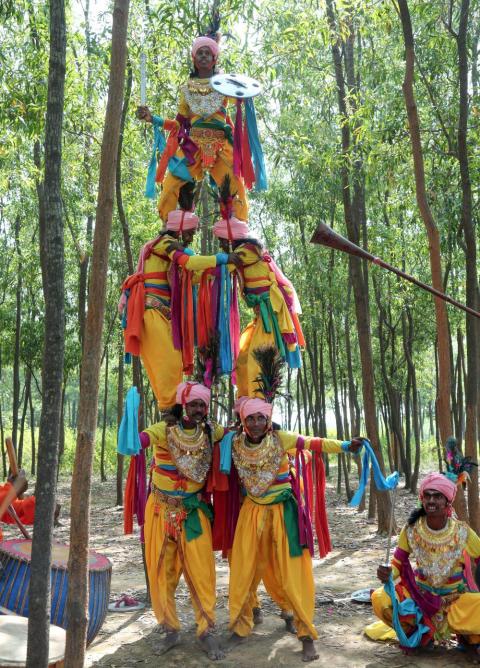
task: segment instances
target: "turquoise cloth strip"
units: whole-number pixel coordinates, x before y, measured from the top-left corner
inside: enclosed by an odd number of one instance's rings
[[[162,154],[166,147],[166,142],[164,134],[162,130],[164,122],[161,117],[152,115],[152,123],[154,130],[154,136],[152,153],[148,169],[145,191],[145,196],[150,199],[155,199],[156,195],[155,186],[155,180],[157,165],[157,155]],[[168,161],[168,166],[171,173],[183,181],[187,181],[194,182],[191,176],[185,159],[174,156]]]
[[[392,576],[391,574],[388,582],[384,584],[384,589],[391,599],[393,608],[392,617],[393,626],[397,635],[400,645],[405,647],[412,648],[420,646],[423,634],[430,631],[429,627],[420,623],[424,615],[413,599],[408,598],[401,602],[396,599],[395,588]],[[414,615],[416,624],[415,631],[409,636],[406,635],[400,621],[400,616]]]
[[[140,395],[134,385],[127,393],[124,404],[124,410],[118,434],[117,449],[118,453],[128,456],[137,455],[142,451],[138,430],[138,411],[140,403]]]
[[[230,326],[230,300],[231,296],[230,279],[230,273],[226,265],[220,266],[220,283],[219,300],[217,318],[217,324],[219,335],[219,368],[220,374],[231,374],[233,366],[231,347]]]
[[[372,467],[374,480],[377,489],[381,491],[393,490],[398,485],[399,475],[396,471],[385,478],[383,474],[370,442],[368,439],[363,439],[364,454],[362,462],[362,474],[359,483],[359,487],[348,505],[353,506],[358,506],[363,498],[370,475],[370,463]]]
[[[259,137],[253,98],[245,99],[245,109],[248,137],[253,164],[256,178],[255,187],[255,191],[265,191],[268,187],[264,157]]]
[[[230,474],[231,469],[232,455],[232,443],[236,433],[235,431],[228,431],[223,437],[220,443],[220,472],[226,474]]]

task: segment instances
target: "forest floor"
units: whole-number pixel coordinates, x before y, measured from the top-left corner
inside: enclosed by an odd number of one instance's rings
[[[366,515],[348,507],[329,484],[327,491],[330,527],[334,549],[326,559],[313,561],[316,589],[315,621],[319,634],[317,645],[321,657],[310,666],[363,667],[384,666],[390,668],[399,668],[405,666],[452,668],[478,662],[473,657],[461,654],[452,647],[439,647],[426,655],[404,656],[397,645],[370,641],[362,632],[365,625],[375,620],[370,605],[352,603],[349,596],[354,590],[377,587],[375,573],[377,565],[385,560],[386,538],[376,535],[376,525],[368,522]],[[109,668],[151,668],[180,666],[194,668],[214,665],[200,650],[195,637],[194,619],[187,588],[182,578],[176,593],[178,615],[182,623],[182,643],[160,658],[157,651],[163,637],[150,608],[138,612],[108,613],[100,633],[88,649],[86,667]],[[92,493],[91,547],[108,557],[113,564],[111,601],[126,592],[145,602],[146,592],[140,545],[137,536],[124,536],[122,510],[112,505],[115,494],[113,479],[106,483],[94,482]],[[275,606],[261,586],[259,595],[264,613],[264,622],[255,628],[249,639],[216,665],[220,668],[255,668],[302,665],[298,640],[286,631]],[[228,638],[228,563],[217,556],[217,633],[222,640]],[[61,526],[55,530],[55,538],[65,543],[69,538],[69,484],[65,481],[60,484],[59,495],[62,505]],[[401,490],[397,496],[397,525],[402,525],[416,501],[410,493]]]

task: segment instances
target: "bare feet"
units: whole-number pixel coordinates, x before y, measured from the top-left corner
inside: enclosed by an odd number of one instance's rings
[[[301,637],[302,645],[302,662],[309,662],[318,659],[319,655],[316,650],[313,640],[309,637]]]
[[[227,645],[227,652],[229,652],[235,648],[246,640],[246,637],[241,636],[237,634],[234,631],[228,640]]]
[[[180,632],[173,630],[167,630],[165,638],[160,648],[159,653],[160,655],[166,653],[179,644],[180,644]]]
[[[262,624],[264,620],[263,612],[261,608],[257,607],[252,608],[253,616],[253,624],[256,625]]]
[[[297,634],[297,630],[294,623],[294,618],[292,613],[286,611],[282,611],[280,616],[285,622],[286,630],[290,633],[294,634],[295,635]]]
[[[199,637],[199,641],[201,646],[203,650],[207,655],[210,660],[214,661],[219,660],[225,658],[225,651],[220,647],[218,639],[210,633],[207,633]]]

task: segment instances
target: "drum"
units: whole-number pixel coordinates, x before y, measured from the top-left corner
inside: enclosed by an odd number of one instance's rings
[[[0,616],[0,667],[5,668],[20,668],[26,666],[28,626],[28,620],[23,617],[9,615],[7,616]],[[64,660],[66,633],[64,629],[51,625],[49,637],[49,668],[64,668]]]
[[[31,540],[15,539],[1,542],[0,549],[0,605],[24,617],[28,617],[29,611],[28,591],[30,578]],[[112,565],[108,559],[99,553],[89,550],[89,602],[88,609],[89,619],[87,633],[87,644],[91,643],[101,628],[106,615],[110,591]],[[50,622],[66,629],[68,622],[66,618],[66,605],[68,586],[68,574],[67,567],[69,555],[69,546],[61,543],[53,543],[52,548],[51,589],[51,615]]]

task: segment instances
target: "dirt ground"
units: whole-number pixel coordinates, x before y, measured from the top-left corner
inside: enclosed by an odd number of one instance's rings
[[[348,507],[329,485],[328,491],[329,520],[334,550],[324,560],[314,560],[316,591],[315,622],[319,633],[318,648],[321,657],[309,665],[360,668],[380,667],[397,668],[408,666],[450,668],[476,663],[475,658],[462,654],[452,647],[439,647],[427,655],[404,657],[396,644],[374,643],[362,634],[363,627],[374,619],[370,605],[352,603],[349,596],[354,590],[376,587],[375,567],[385,559],[386,538],[376,536],[376,526],[367,522],[366,515]],[[157,651],[163,638],[150,608],[138,612],[108,613],[100,633],[88,649],[86,666],[102,668],[163,668],[181,666],[191,668],[215,665],[200,650],[195,637],[194,619],[187,588],[182,578],[177,593],[177,609],[182,625],[182,644],[160,657]],[[113,564],[111,601],[126,592],[146,601],[146,589],[138,535],[123,536],[122,509],[111,505],[115,498],[114,480],[102,484],[95,480],[92,495],[91,547],[108,557]],[[261,587],[259,593],[264,615],[264,623],[256,627],[249,639],[216,665],[220,668],[257,668],[283,666],[301,666],[300,644],[296,637],[286,632],[278,610]],[[228,638],[228,563],[217,557],[217,634],[222,638]],[[55,530],[56,539],[67,543],[69,538],[69,488],[66,482],[60,485],[59,495],[62,502],[62,526]],[[401,526],[415,502],[414,496],[402,490],[397,495],[397,523]]]

